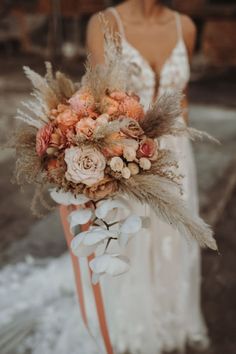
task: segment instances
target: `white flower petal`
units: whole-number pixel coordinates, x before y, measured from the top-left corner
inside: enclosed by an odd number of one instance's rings
[[[90,267],[94,273],[99,274],[101,275],[105,273],[114,276],[120,275],[128,271],[130,266],[129,261],[126,257],[120,255],[116,255],[104,254],[103,255],[96,257],[89,263]]]
[[[134,234],[138,232],[142,227],[142,221],[141,217],[140,217],[136,215],[130,215],[123,223],[120,228],[121,233]]]
[[[127,233],[121,233],[119,236],[119,243],[121,247],[125,247],[128,243],[130,238],[131,238],[131,235]]]
[[[84,238],[83,243],[83,244],[88,246],[97,244],[102,242],[110,237],[115,234],[113,233],[100,227],[97,227],[92,229],[88,232],[87,233]]]
[[[107,199],[109,200],[102,201],[98,206],[95,211],[95,214],[98,218],[103,219],[107,216],[108,212],[116,208],[127,209],[127,205],[122,201],[121,200],[117,200]]]
[[[56,202],[56,203],[68,206],[69,205],[80,205],[84,204],[89,201],[89,198],[82,194],[75,196],[70,192],[64,192],[60,190],[58,192],[55,188],[49,190],[51,198]]]
[[[82,232],[73,238],[70,246],[73,253],[75,255],[78,257],[86,257],[90,255],[95,252],[96,248],[96,245],[90,246],[85,246],[83,243],[84,238],[86,235],[88,231],[84,231],[86,232]]]
[[[83,225],[87,223],[91,220],[93,213],[91,209],[89,208],[85,208],[87,209],[82,209],[76,210],[70,213],[68,217],[68,220],[70,225],[70,229],[72,229],[76,226],[79,225]]]

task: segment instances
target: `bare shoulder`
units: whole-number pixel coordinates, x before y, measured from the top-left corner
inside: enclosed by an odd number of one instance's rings
[[[112,12],[107,9],[102,12],[96,13],[92,15],[88,23],[87,31],[90,32],[97,33],[97,31],[101,31],[102,27],[102,22],[105,21],[111,29],[115,30],[117,26],[116,21]]]
[[[86,44],[87,50],[90,54],[90,59],[93,64],[103,63],[104,59],[104,32],[103,23],[104,21],[111,31],[117,31],[117,26],[116,21],[111,11],[106,10],[103,12],[94,14],[90,19],[88,23],[86,35]]]
[[[183,14],[180,14],[181,23],[182,27],[183,36],[186,46],[188,50],[189,56],[191,57],[194,50],[196,38],[196,35],[197,31],[196,26],[192,19],[188,16]]]

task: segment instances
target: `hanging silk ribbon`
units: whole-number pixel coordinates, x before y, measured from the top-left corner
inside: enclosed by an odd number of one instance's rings
[[[82,318],[84,323],[86,327],[89,331],[91,333],[89,326],[85,303],[83,288],[83,283],[82,274],[79,261],[78,259],[71,251],[70,245],[73,238],[73,236],[70,230],[70,226],[68,221],[68,217],[71,211],[77,208],[74,206],[69,207],[61,205],[60,208],[60,214],[63,227],[67,244],[70,251],[74,272],[78,297]],[[93,292],[94,299],[96,307],[97,315],[99,326],[106,351],[107,354],[114,354],[109,334],[106,318],[104,305],[102,295],[100,284],[98,282],[96,285],[92,283],[92,273],[90,269],[90,279]],[[88,229],[89,224],[82,226],[82,232]],[[87,257],[88,263],[95,257],[92,255]]]

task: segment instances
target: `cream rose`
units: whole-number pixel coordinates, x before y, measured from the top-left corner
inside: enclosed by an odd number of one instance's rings
[[[104,178],[104,170],[106,166],[106,161],[104,156],[96,149],[92,147],[86,147],[82,148],[78,147],[73,147],[65,150],[65,161],[67,165],[67,170],[65,175],[67,180],[71,181],[75,183],[83,183],[88,186],[91,186]]]
[[[149,170],[151,167],[151,163],[149,159],[145,158],[141,158],[139,162],[140,167],[144,170]]]

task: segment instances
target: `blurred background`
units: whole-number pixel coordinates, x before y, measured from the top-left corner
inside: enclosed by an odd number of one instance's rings
[[[195,146],[199,184],[201,215],[214,226],[220,251],[220,255],[207,250],[203,251],[203,271],[202,292],[203,309],[206,319],[212,344],[205,354],[236,354],[235,322],[236,318],[236,263],[235,259],[236,245],[236,70],[236,0],[175,0],[171,2],[172,7],[191,16],[196,24],[198,31],[197,43],[192,65],[192,72],[189,90],[190,108],[190,125],[209,132],[221,141],[221,146],[202,144]],[[4,143],[8,134],[15,126],[14,117],[17,109],[29,93],[30,85],[23,75],[22,66],[26,65],[43,74],[45,60],[51,60],[56,67],[68,74],[74,80],[78,80],[83,75],[85,54],[85,33],[87,21],[92,14],[119,2],[108,0],[0,0],[0,103],[1,107],[0,128],[1,139]],[[41,260],[59,256],[67,249],[65,244],[57,213],[52,213],[42,220],[34,218],[29,210],[32,192],[30,187],[21,192],[18,187],[9,183],[13,168],[13,153],[9,150],[0,150],[0,188],[1,192],[0,207],[0,225],[1,239],[0,264],[3,269],[9,264],[37,259]],[[187,354],[196,352],[189,349]]]

